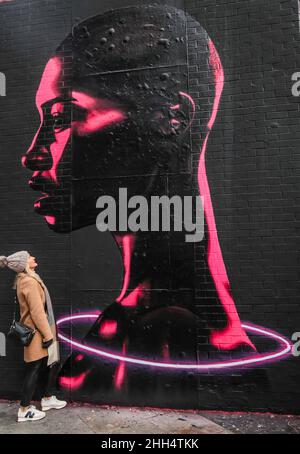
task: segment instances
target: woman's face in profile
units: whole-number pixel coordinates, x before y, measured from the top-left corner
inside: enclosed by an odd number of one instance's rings
[[[67,92],[64,86],[63,67],[62,61],[57,57],[53,57],[46,65],[36,96],[36,105],[40,115],[40,124],[32,143],[22,161],[23,165],[34,172],[28,184],[31,188],[42,193],[42,197],[34,203],[35,211],[44,217],[54,230],[61,231],[66,230],[69,223],[72,184],[70,180],[70,168],[72,164],[72,174],[73,180],[79,179],[83,181],[96,175],[103,174],[108,164],[108,156],[112,157],[113,149],[120,132],[120,126],[127,118],[126,109],[117,100],[113,101],[104,97],[95,97],[85,91],[77,91]],[[90,194],[86,194],[82,185],[81,198],[81,203],[76,207],[77,200],[72,200],[75,210],[80,208]],[[115,138],[111,136],[119,126],[119,132]],[[114,168],[110,160],[111,171],[116,169],[116,161]]]
[[[30,269],[34,270],[38,265],[36,261],[35,257],[31,256],[28,259],[28,265]]]
[[[34,172],[28,184],[32,189],[42,193],[42,197],[35,201],[34,206],[35,212],[43,216],[50,227],[57,232],[66,232],[94,223],[97,215],[96,201],[100,195],[116,195],[119,187],[127,187],[130,193],[142,194],[148,183],[146,175],[151,173],[160,158],[160,146],[162,135],[167,145],[169,129],[177,127],[177,121],[169,117],[168,108],[172,109],[171,104],[165,106],[155,92],[149,97],[145,90],[140,91],[138,96],[135,80],[129,73],[81,79],[72,77],[72,92],[67,76],[68,69],[64,68],[62,60],[58,57],[53,57],[47,63],[36,94],[36,104],[40,117],[40,124],[32,143],[22,160],[23,165]],[[171,140],[176,143],[176,135],[170,134]],[[169,153],[172,148],[168,146]]]

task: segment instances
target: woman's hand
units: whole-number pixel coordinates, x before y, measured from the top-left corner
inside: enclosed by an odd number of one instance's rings
[[[47,341],[43,341],[45,340],[42,341],[42,346],[45,350],[46,349],[53,343],[53,338]]]

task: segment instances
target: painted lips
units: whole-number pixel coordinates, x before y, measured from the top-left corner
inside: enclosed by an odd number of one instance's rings
[[[57,186],[50,180],[46,178],[41,175],[33,176],[29,181],[29,185],[31,189],[41,192],[43,196],[38,199],[34,202],[34,211],[38,214],[45,216],[55,216],[65,214],[69,201],[67,194],[57,194]]]

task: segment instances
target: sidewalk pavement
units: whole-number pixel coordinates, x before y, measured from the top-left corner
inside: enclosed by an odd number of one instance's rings
[[[219,434],[242,433],[300,433],[300,416],[246,413],[204,412],[192,410],[187,411],[160,409],[100,406],[93,406],[85,404],[70,404],[65,408],[58,411],[54,410],[48,411],[45,419],[36,422],[16,423],[16,417],[18,406],[16,402],[1,401],[0,406],[0,434],[182,434]]]

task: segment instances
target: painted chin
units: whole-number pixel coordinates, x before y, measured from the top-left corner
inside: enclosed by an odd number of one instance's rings
[[[43,217],[48,227],[52,230],[58,233],[64,233],[69,232],[72,230],[70,222],[70,212],[68,206],[69,198],[58,195],[49,195],[44,193],[43,197],[37,199],[34,203],[34,212],[39,215]]]
[[[56,224],[56,220],[55,216],[44,216],[44,218],[47,223],[48,224],[52,226],[54,226]]]
[[[54,214],[55,209],[54,206],[55,202],[55,198],[47,195],[38,199],[34,202],[34,211],[45,219],[46,223],[50,226],[54,226],[56,222],[56,218]]]

